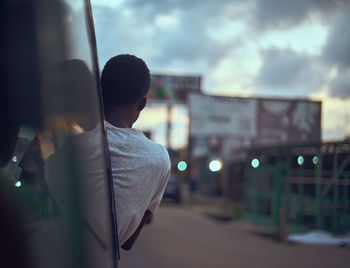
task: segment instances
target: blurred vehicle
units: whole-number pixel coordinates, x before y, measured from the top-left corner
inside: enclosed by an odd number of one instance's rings
[[[163,199],[167,200],[171,200],[178,204],[181,203],[182,199],[181,194],[181,186],[179,182],[171,175],[164,192]]]

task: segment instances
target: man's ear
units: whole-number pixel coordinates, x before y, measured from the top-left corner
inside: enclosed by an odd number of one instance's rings
[[[144,97],[139,101],[138,106],[138,110],[139,112],[143,110],[145,107],[147,102],[147,98],[145,97]]]

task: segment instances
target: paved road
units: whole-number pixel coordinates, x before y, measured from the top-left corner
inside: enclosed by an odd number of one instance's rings
[[[252,225],[244,222],[234,221],[229,223],[218,222],[202,215],[197,209],[172,206],[161,206],[151,225],[146,226],[131,252],[121,250],[121,268],[128,268],[200,268],[233,267],[244,268],[267,267],[272,268],[276,267],[321,268],[335,267],[340,268],[350,268],[350,250],[328,246],[295,245],[277,242],[269,238],[259,234],[258,229]]]

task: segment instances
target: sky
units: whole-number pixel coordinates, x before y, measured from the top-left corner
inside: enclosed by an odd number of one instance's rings
[[[350,0],[174,0],[91,0],[95,25],[100,67],[111,57],[123,53],[133,54],[144,59],[152,73],[202,75],[202,89],[205,94],[229,96],[251,97],[305,98],[322,101],[322,140],[340,140],[350,135],[350,57]],[[158,117],[150,112],[141,121],[160,126],[165,119],[163,107],[156,107]],[[179,129],[187,124],[186,113],[179,109],[174,112],[185,121],[174,123],[174,128]],[[139,123],[141,127],[145,124]]]

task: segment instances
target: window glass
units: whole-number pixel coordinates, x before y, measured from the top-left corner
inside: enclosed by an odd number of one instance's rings
[[[89,8],[84,0],[68,1],[43,1],[17,1],[19,5],[5,6],[9,12],[18,13],[26,9],[26,15],[29,20],[27,24],[15,25],[20,31],[27,33],[27,37],[21,37],[31,49],[25,48],[27,53],[22,60],[26,66],[31,62],[33,77],[26,83],[9,79],[8,90],[16,83],[16,93],[9,103],[13,118],[19,128],[17,134],[10,137],[17,142],[8,164],[1,168],[1,180],[3,192],[8,193],[7,205],[14,213],[13,219],[19,227],[18,241],[25,253],[28,267],[115,267],[118,258],[115,233],[115,220],[113,210],[113,195],[108,175],[109,167],[106,138],[101,113],[100,99],[98,87],[98,69],[92,34],[89,23]],[[10,46],[16,38],[9,38],[8,52],[13,56],[19,53],[13,50],[20,49],[22,44]],[[24,93],[29,96],[24,107],[17,107]],[[25,73],[19,73],[17,79],[25,78]],[[12,60],[11,65],[15,62],[19,57]],[[14,70],[20,68],[15,65]]]

